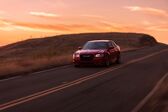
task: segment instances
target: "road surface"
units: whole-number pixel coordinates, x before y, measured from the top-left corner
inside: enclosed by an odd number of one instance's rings
[[[49,70],[39,72],[23,76],[17,77],[10,79],[0,80],[0,112],[131,112],[140,101],[154,88],[157,83],[168,71],[168,46],[162,45],[158,45],[156,46],[143,48],[143,49],[132,51],[122,53],[122,63],[119,65],[113,65],[109,68],[101,67],[88,67],[76,68],[71,65],[63,67],[60,67]]]

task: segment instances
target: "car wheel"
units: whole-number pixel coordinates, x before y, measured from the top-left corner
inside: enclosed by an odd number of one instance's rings
[[[119,54],[117,57],[116,63],[119,64],[121,63],[121,56]]]
[[[105,66],[108,67],[110,66],[110,62],[111,63],[109,58],[108,58],[105,63]]]
[[[73,66],[77,68],[81,66],[77,64],[75,64],[75,65]]]

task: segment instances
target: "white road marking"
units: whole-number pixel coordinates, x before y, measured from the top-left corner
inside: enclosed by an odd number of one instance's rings
[[[21,77],[22,76],[16,76],[14,77],[9,78],[1,80],[0,81],[1,82],[8,81],[14,79]]]
[[[71,66],[73,65],[64,65],[66,66],[62,66],[54,68],[49,69],[36,72],[30,73],[30,75],[44,73],[49,72],[59,69],[66,68]],[[5,79],[1,79],[0,82],[3,82],[11,80],[22,77],[23,76],[25,75],[18,75],[20,76],[16,76],[9,78]]]
[[[62,66],[54,68],[49,69],[36,72],[30,74],[37,74],[49,72],[55,70],[65,68],[72,66],[73,65],[64,65],[66,66]]]

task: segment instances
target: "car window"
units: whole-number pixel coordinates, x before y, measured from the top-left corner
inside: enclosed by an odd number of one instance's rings
[[[87,42],[84,46],[83,48],[84,50],[87,49],[105,49],[109,48],[109,42]]]
[[[110,42],[108,42],[108,46],[110,47],[114,47],[112,43]]]

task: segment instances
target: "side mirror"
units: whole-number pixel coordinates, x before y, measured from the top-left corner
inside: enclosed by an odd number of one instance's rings
[[[81,50],[82,48],[83,47],[78,47],[78,50]]]

